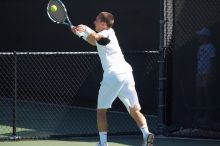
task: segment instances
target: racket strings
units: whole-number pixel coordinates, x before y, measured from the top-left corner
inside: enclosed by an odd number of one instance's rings
[[[58,0],[50,0],[50,2],[48,4],[47,11],[50,18],[55,22],[59,23],[63,23],[65,20],[67,16],[65,15],[67,14],[65,6]],[[57,10],[55,11],[51,11],[51,6],[53,6],[54,4],[57,8]]]

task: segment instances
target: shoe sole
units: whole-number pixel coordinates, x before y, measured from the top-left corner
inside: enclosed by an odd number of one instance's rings
[[[154,138],[155,138],[154,134],[149,134],[147,140],[147,146],[153,146]]]
[[[155,138],[154,134],[149,134],[146,140],[145,142],[144,140],[144,144],[141,146],[153,146],[154,138]]]

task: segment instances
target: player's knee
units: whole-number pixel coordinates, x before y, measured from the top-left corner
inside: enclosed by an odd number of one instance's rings
[[[130,114],[132,117],[136,115],[140,112],[140,106],[136,105],[134,107],[130,107]]]

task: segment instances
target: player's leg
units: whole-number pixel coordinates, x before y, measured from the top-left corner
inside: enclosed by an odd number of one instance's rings
[[[98,146],[106,146],[107,144],[107,116],[106,118],[107,109],[97,109],[97,125],[99,133],[100,140]]]
[[[101,81],[101,86],[99,90],[98,100],[97,109],[97,126],[99,131],[100,139],[98,146],[107,146],[107,131],[108,129],[107,118],[106,114],[109,107],[110,109],[113,102],[116,98],[120,90],[121,86],[117,79],[113,76],[106,76],[108,77],[104,77],[102,83]]]
[[[106,117],[107,109],[97,109],[97,118],[98,130],[101,132],[106,132],[107,130],[107,118]]]
[[[132,107],[130,107],[130,114],[131,116],[135,121],[142,132],[143,136],[143,146],[152,146],[153,144],[154,136],[155,135],[150,132],[149,131],[146,119],[142,113],[140,111],[140,107],[139,105],[135,105]]]
[[[143,145],[148,145],[148,146],[152,145],[153,139],[154,139],[154,135],[153,134],[149,132],[146,119],[142,113],[140,112],[141,108],[139,102],[137,94],[135,87],[135,84],[132,73],[131,73],[126,76],[126,82],[122,88],[119,93],[119,99],[123,102],[131,116],[135,121],[142,132],[143,134],[143,138],[144,140]]]
[[[139,105],[135,105],[132,107],[128,107],[130,108],[129,111],[131,116],[135,121],[138,126],[144,134],[146,137],[147,132],[148,134],[149,132],[146,119],[144,116],[140,111],[140,107]]]
[[[138,100],[135,100],[134,104],[132,106],[131,100],[128,99],[130,98],[124,97],[124,96],[120,94],[119,97],[119,98],[123,103],[126,107],[129,113],[136,123],[138,127],[139,127],[142,132],[143,135],[143,139],[147,139],[147,137],[150,133],[148,128],[147,121],[145,117],[140,111],[141,108],[140,107]]]

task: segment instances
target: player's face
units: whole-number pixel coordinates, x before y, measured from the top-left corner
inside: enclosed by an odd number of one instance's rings
[[[100,17],[99,14],[96,18],[95,22],[94,20],[95,29],[98,33],[99,32],[105,29],[106,27],[106,23],[101,21],[102,20],[98,17]]]

